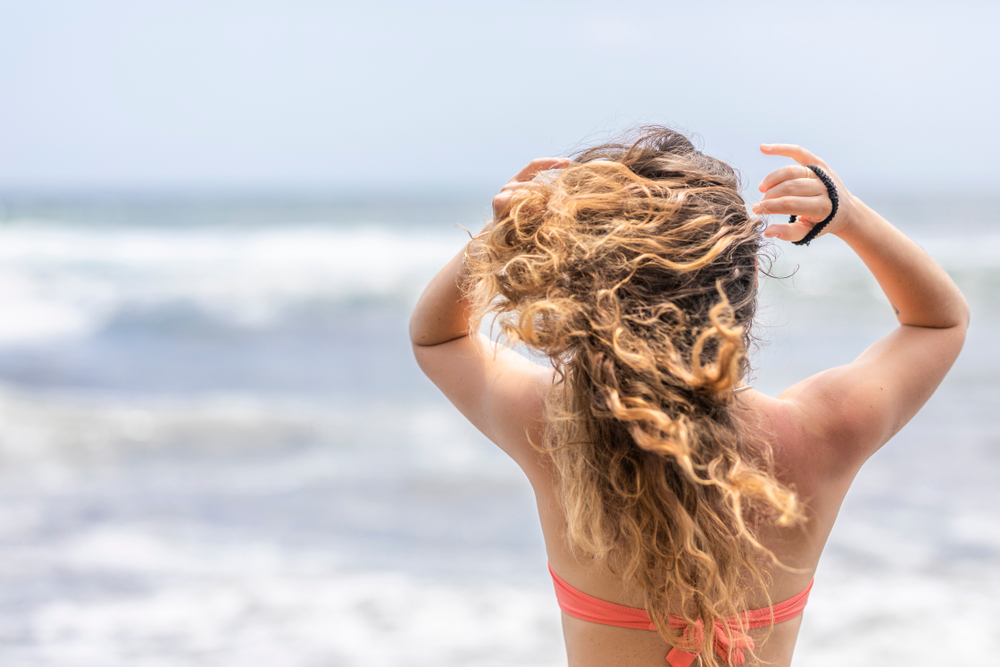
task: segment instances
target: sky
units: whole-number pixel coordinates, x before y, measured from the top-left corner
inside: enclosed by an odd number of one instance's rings
[[[937,196],[1000,193],[1000,135],[996,128],[1000,91],[1000,2],[596,2],[283,1],[0,1],[0,193],[221,193],[484,192],[495,190],[532,157],[566,154],[640,123],[663,123],[692,134],[704,151],[730,161],[754,185],[776,162],[757,153],[760,142],[798,142],[824,158],[848,184],[868,191],[929,192]]]

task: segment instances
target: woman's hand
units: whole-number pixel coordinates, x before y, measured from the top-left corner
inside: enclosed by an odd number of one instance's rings
[[[468,337],[470,333],[469,310],[470,305],[463,290],[463,284],[467,275],[465,271],[466,248],[463,248],[432,280],[418,301],[410,321],[410,331],[411,341],[416,348],[430,348]],[[513,194],[518,190],[535,186],[533,179],[543,171],[567,167],[571,160],[564,158],[540,158],[532,161],[513,177],[493,200],[494,219],[501,218]],[[489,230],[494,223],[493,219],[484,226],[484,232]]]
[[[789,157],[799,164],[782,167],[772,172],[761,182],[759,189],[765,196],[751,208],[757,215],[782,214],[799,216],[794,224],[770,224],[765,231],[764,236],[793,242],[803,239],[815,225],[825,219],[832,210],[832,204],[826,186],[807,165],[817,165],[830,176],[836,186],[839,198],[838,212],[819,236],[829,233],[840,234],[849,228],[854,218],[855,202],[840,179],[826,164],[823,160],[797,145],[785,144],[762,144],[761,151],[766,154]]]
[[[491,226],[494,221],[502,217],[511,198],[517,190],[533,187],[533,181],[541,172],[554,169],[561,169],[567,167],[570,163],[569,158],[538,158],[533,160],[514,176],[493,199],[493,219],[486,226]]]

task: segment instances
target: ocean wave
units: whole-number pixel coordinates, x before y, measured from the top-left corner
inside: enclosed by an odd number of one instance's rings
[[[384,665],[498,665],[555,666],[565,661],[555,597],[544,579],[544,565],[532,584],[477,582],[474,586],[424,580],[403,573],[360,571],[343,568],[334,553],[284,547],[261,540],[237,543],[197,542],[177,536],[128,527],[100,527],[72,534],[35,565],[19,562],[30,558],[23,548],[5,553],[4,563],[44,571],[58,569],[65,578],[110,576],[135,583],[129,589],[86,596],[65,595],[57,599],[34,599],[17,607],[18,621],[32,640],[17,647],[17,656],[33,664],[91,664],[87,656],[99,655],[102,665],[224,665],[329,664],[370,667]],[[8,622],[15,609],[0,607],[0,620]],[[8,646],[4,660],[13,657]]]
[[[0,609],[1,620],[22,627],[30,640],[4,650],[12,664],[89,664],[88,656],[100,655],[102,665],[185,665],[195,661],[211,664],[465,665],[508,665],[553,666],[565,663],[557,605],[538,558],[538,576],[518,583],[489,580],[474,583],[427,580],[401,572],[359,570],[343,567],[334,553],[286,547],[266,541],[201,541],[135,527],[94,527],[66,537],[40,561],[35,551],[20,546],[6,550],[2,563],[25,578],[58,570],[62,579],[111,577],[131,584],[89,595],[64,595],[52,600],[40,596]],[[974,566],[960,572],[919,572],[900,566],[877,571],[877,586],[871,576],[859,576],[855,563],[832,561],[821,568],[795,653],[815,665],[869,664],[974,661],[1000,648],[990,622],[1000,589],[988,566]],[[934,618],[939,641],[927,642],[927,628],[913,619]]]
[[[303,227],[166,229],[162,228],[91,228],[13,225],[0,229],[0,307],[6,314],[0,325],[0,344],[86,336],[101,328],[118,313],[127,310],[148,310],[188,303],[210,317],[240,327],[266,327],[303,302],[327,306],[362,301],[412,302],[428,279],[464,242],[461,230],[446,233],[410,232],[371,227],[354,229]]]
[[[522,481],[519,470],[441,397],[435,395],[420,403],[333,404],[323,397],[279,399],[251,394],[226,394],[166,397],[99,395],[92,392],[32,392],[0,386],[0,473],[15,471],[20,475],[59,480],[84,475],[96,466],[114,465],[147,454],[180,460],[198,456],[217,457],[228,470],[225,479],[210,481],[215,488],[238,492],[245,489],[294,489],[309,484],[364,479],[374,474],[380,480],[426,474],[436,481],[478,479],[504,483]],[[294,452],[280,466],[264,469],[250,465],[240,467],[241,457],[276,451]]]
[[[780,300],[825,299],[851,301],[860,308],[887,302],[880,288],[861,260],[846,244],[837,239],[825,237],[809,246],[801,248],[781,243],[774,262],[767,271],[778,280],[764,280],[763,287],[773,295],[780,284]],[[949,273],[973,304],[994,310],[997,302],[994,295],[1000,284],[1000,234],[987,232],[962,235],[934,234],[924,231],[914,236],[914,240]]]
[[[98,332],[118,318],[146,314],[185,312],[221,325],[246,329],[261,328],[329,309],[379,303],[405,307],[412,303],[428,279],[468,238],[462,230],[360,226],[149,227],[60,225],[17,223],[0,228],[0,307],[6,315],[0,323],[0,345],[83,338]],[[780,284],[793,287],[783,291],[782,299],[861,299],[861,303],[883,303],[884,297],[859,259],[842,243],[834,239],[823,239],[806,249],[783,245],[771,273],[791,277]],[[917,239],[955,278],[972,299],[992,309],[995,290],[1000,284],[1000,234],[938,235],[925,234]]]

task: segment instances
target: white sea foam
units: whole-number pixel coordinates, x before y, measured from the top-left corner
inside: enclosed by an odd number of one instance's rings
[[[308,302],[354,302],[367,299],[413,300],[421,286],[462,244],[462,233],[430,234],[372,228],[305,227],[281,228],[83,228],[49,225],[38,227],[22,224],[0,228],[0,310],[6,314],[0,321],[0,344],[52,337],[83,336],[101,327],[108,318],[126,308],[153,308],[167,304],[190,304],[210,315],[240,326],[266,326],[291,307]]]
[[[961,572],[913,570],[899,563],[878,572],[876,576],[859,577],[851,562],[829,562],[821,565],[796,650],[797,660],[803,664],[832,667],[846,664],[873,667],[890,664],[929,665],[989,662],[988,656],[1000,651],[1000,636],[995,631],[996,597],[1000,592],[1000,581],[992,564],[964,568]]]
[[[555,666],[564,663],[557,605],[542,576],[533,586],[483,582],[468,586],[423,580],[397,572],[343,571],[329,554],[285,550],[266,543],[232,545],[180,543],[133,529],[99,529],[73,539],[57,552],[58,566],[66,572],[98,576],[105,574],[143,576],[148,585],[139,590],[91,599],[53,600],[36,608],[24,622],[43,650],[30,652],[37,664],[88,664],[96,658],[105,666],[162,665],[287,665],[331,664],[363,667],[458,664]]]
[[[876,282],[859,259],[847,245],[836,239],[824,238],[804,249],[781,243],[781,251],[772,269],[775,276],[795,275],[785,283],[793,289],[785,291],[785,298],[812,298],[835,297],[853,301],[863,306],[865,300],[884,302],[884,298]],[[993,233],[978,233],[962,236],[916,235],[915,240],[964,288],[972,291],[972,298],[991,298],[978,289],[984,281],[995,284],[1000,278],[1000,235]]]
[[[468,585],[421,579],[401,572],[344,570],[332,554],[285,549],[269,543],[214,544],[183,542],[131,528],[101,528],[80,534],[50,553],[51,565],[68,575],[142,577],[145,584],[140,589],[81,599],[55,599],[37,606],[22,622],[41,648],[7,664],[47,664],[158,665],[217,665],[332,664],[363,667],[405,665],[564,665],[557,606],[545,576],[522,584],[483,582]],[[898,563],[879,574],[876,586],[869,577],[859,577],[849,562],[832,560],[821,567],[796,652],[799,663],[813,665],[941,664],[946,661],[978,661],[1000,649],[992,622],[1000,584],[986,567],[941,574],[914,571]]]
[[[0,345],[62,337],[83,337],[101,328],[114,315],[126,309],[148,309],[183,303],[237,327],[269,326],[298,305],[313,303],[357,303],[367,300],[412,301],[434,271],[460,247],[465,237],[461,231],[433,232],[372,227],[352,228],[335,226],[178,228],[154,227],[94,227],[20,223],[0,228],[0,331]],[[882,298],[878,289],[859,261],[843,244],[829,239],[805,249],[786,247],[774,270],[779,276],[803,267],[791,281],[794,293],[806,298],[832,296]],[[918,238],[944,267],[970,286],[996,282],[1000,267],[1000,237],[994,234]]]
[[[292,443],[311,445],[265,468],[230,466],[225,477],[212,483],[216,491],[237,493],[247,489],[277,491],[320,482],[334,484],[341,480],[431,474],[436,480],[475,478],[508,483],[521,480],[519,470],[440,397],[417,404],[332,405],[324,399],[278,399],[250,395],[166,396],[141,398],[112,395],[36,393],[0,386],[0,471],[18,471],[21,477],[35,473],[64,484],[65,476],[86,475],[94,465],[113,464],[135,453],[175,450],[221,455],[281,449]]]
[[[0,449],[6,458],[5,489],[20,491],[0,512],[0,536],[8,544],[0,560],[0,576],[9,581],[49,580],[57,573],[61,581],[120,582],[85,596],[63,583],[57,596],[35,593],[25,605],[0,605],[0,628],[16,623],[33,641],[5,650],[5,664],[206,665],[336,664],[343,665],[564,665],[557,611],[539,548],[534,558],[536,578],[507,580],[495,573],[473,585],[455,577],[429,577],[412,574],[405,547],[394,556],[397,567],[360,569],[357,565],[375,555],[370,546],[346,553],[307,534],[286,544],[262,526],[249,533],[212,527],[191,510],[165,521],[146,514],[73,521],[53,532],[50,506],[58,497],[111,496],[111,505],[149,497],[178,499],[204,492],[214,508],[220,503],[238,507],[249,497],[280,497],[303,488],[396,480],[399,496],[387,504],[414,503],[418,480],[433,490],[464,481],[476,493],[487,491],[491,480],[524,483],[514,466],[472,431],[452,409],[436,404],[333,410],[318,404],[267,402],[244,396],[131,400],[34,394],[7,389],[0,396]],[[987,511],[964,511],[969,500],[949,485],[929,516],[938,523],[934,531],[913,530],[876,508],[887,492],[919,522],[924,494],[908,499],[899,479],[911,477],[893,457],[879,456],[863,472],[827,547],[796,653],[803,664],[876,666],[899,660],[919,666],[948,658],[972,660],[1000,649],[1000,639],[989,627],[1000,586],[995,574],[1000,525]],[[227,453],[221,465],[147,469],[138,488],[129,486],[130,463],[95,474],[88,462],[109,462],[127,451],[184,446]],[[385,530],[384,517],[370,512],[376,493],[373,487],[337,511],[367,521],[368,531]],[[894,444],[903,460],[931,456],[920,438]],[[61,477],[30,474],[39,457],[68,469]],[[977,448],[969,445],[940,466],[968,467]],[[285,442],[318,438],[320,447],[284,450]],[[455,506],[443,520],[478,523]],[[982,555],[947,558],[948,549],[957,547]],[[947,484],[947,476],[922,482],[922,489]],[[993,496],[965,487],[989,508]],[[442,551],[440,557],[451,564],[465,554]],[[241,457],[258,450],[274,452],[263,459]],[[504,548],[491,540],[490,551]]]

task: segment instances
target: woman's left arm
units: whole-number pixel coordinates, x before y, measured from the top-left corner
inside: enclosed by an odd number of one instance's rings
[[[471,306],[462,289],[466,276],[464,248],[434,277],[418,301],[410,320],[410,335],[415,357],[422,370],[471,423],[515,460],[534,484],[547,475],[543,460],[530,442],[541,442],[545,397],[552,381],[552,370],[534,363],[507,347],[471,330]],[[542,158],[531,162],[506,185],[493,201],[494,215],[500,215],[516,190],[531,186],[531,181],[542,171],[566,166],[568,159]]]

